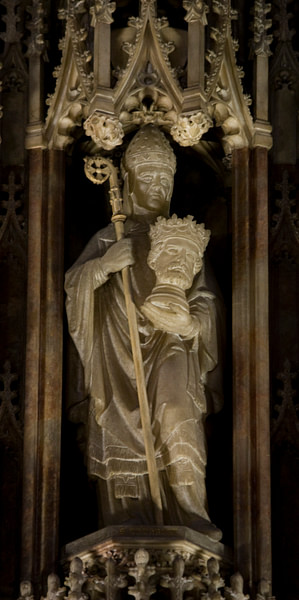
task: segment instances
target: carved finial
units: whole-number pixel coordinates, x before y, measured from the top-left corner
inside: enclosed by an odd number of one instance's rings
[[[164,587],[170,588],[171,592],[171,596],[172,600],[182,600],[184,592],[187,591],[192,590],[194,586],[193,578],[188,578],[183,576],[185,565],[183,558],[178,555],[173,562],[174,573],[172,577],[169,574],[163,575],[160,581],[161,585]]]
[[[149,553],[144,549],[139,549],[134,556],[136,567],[129,569],[129,574],[135,578],[135,585],[128,588],[129,594],[133,595],[136,600],[148,600],[152,594],[156,592],[156,586],[150,583],[150,579],[155,573],[157,569],[153,566],[148,566],[149,558]]]
[[[23,191],[24,187],[22,183],[15,183],[15,175],[14,171],[10,171],[8,178],[8,184],[1,184],[1,190],[7,194],[8,198],[0,201],[0,208],[4,209],[4,214],[0,214],[0,240],[3,236],[5,231],[12,221],[14,226],[18,232],[23,234],[24,224],[24,217],[20,210],[22,203],[21,199],[18,199],[19,192]]]
[[[28,12],[31,14],[31,20],[27,26],[31,33],[31,37],[28,46],[27,55],[28,57],[37,56],[41,56],[45,51],[45,43],[43,35],[44,33],[44,13],[45,13],[42,2],[39,0],[32,0],[32,5],[27,7]]]
[[[272,436],[279,430],[281,424],[283,423],[285,428],[288,422],[292,430],[294,426],[295,432],[298,425],[298,412],[299,406],[296,402],[296,397],[297,393],[293,386],[293,381],[298,377],[299,373],[298,371],[292,371],[289,359],[285,359],[283,366],[283,371],[279,372],[276,377],[278,380],[282,382],[283,388],[278,390],[277,395],[282,399],[274,405],[274,410],[277,414],[277,415],[273,422]]]
[[[60,9],[58,12],[58,18],[63,19],[67,19],[67,29],[71,36],[74,56],[81,84],[83,85],[84,91],[91,92],[93,85],[93,73],[91,73],[90,64],[92,57],[91,52],[87,46],[86,41],[88,34],[83,18],[87,12],[86,4],[86,0],[69,0],[67,9]]]
[[[183,7],[186,11],[185,19],[188,23],[192,23],[198,21],[200,21],[202,25],[207,25],[207,19],[206,14],[209,9],[205,2],[201,0],[183,0]]]
[[[214,557],[211,557],[207,563],[207,573],[201,578],[205,586],[207,591],[202,596],[204,600],[222,600],[222,595],[219,590],[225,586],[224,581],[220,575],[220,568],[218,560]]]
[[[256,600],[276,600],[274,599],[276,598],[271,595],[271,585],[269,581],[265,579],[261,579],[258,586],[258,592],[256,598]]]
[[[60,581],[59,576],[54,573],[49,574],[49,575],[47,579],[47,593],[46,597],[42,597],[41,600],[59,600],[59,598],[64,598],[65,592],[66,592],[66,588],[60,586]]]
[[[18,599],[19,600],[34,600],[33,589],[32,583],[28,580],[23,580],[20,584],[20,595]]]
[[[87,578],[87,576],[83,569],[83,563],[80,558],[76,557],[71,561],[70,565],[70,569],[69,576],[65,580],[64,584],[70,588],[67,598],[71,600],[88,600],[88,595],[82,592],[82,588]]]
[[[6,10],[6,14],[2,16],[2,20],[6,26],[5,32],[0,33],[0,38],[9,44],[18,43],[22,37],[22,33],[17,30],[17,23],[20,22],[20,18],[18,14],[18,7],[20,4],[20,0],[1,0],[1,4]]]
[[[113,23],[113,19],[112,15],[116,8],[116,2],[112,2],[109,0],[94,0],[94,5],[90,7],[90,12],[92,16],[91,26],[95,27],[96,23],[100,23],[109,24]]]
[[[264,1],[266,0],[255,0],[253,11],[254,20],[253,21],[253,27],[254,37],[252,45],[255,55],[268,56],[272,54],[270,49],[270,45],[274,37],[266,32],[270,29],[272,25],[272,20],[267,18],[266,16],[271,10],[271,4]]]
[[[20,425],[18,420],[20,408],[18,398],[18,391],[15,389],[13,389],[13,385],[18,379],[18,375],[11,372],[11,365],[9,360],[6,360],[4,364],[3,371],[0,375],[1,388],[0,395],[0,421],[3,420],[3,415],[5,412],[9,414],[11,422],[14,424],[18,432],[20,433]]]
[[[293,17],[293,13],[288,12],[288,5],[293,0],[280,0],[277,4],[276,12],[274,14],[273,18],[278,24],[278,30],[274,31],[274,35],[279,38],[279,41],[286,42],[291,41],[293,37],[296,32],[295,28],[290,29],[289,24],[290,19]]]
[[[104,578],[95,577],[93,581],[93,588],[94,590],[105,594],[106,600],[115,600],[117,593],[118,589],[127,587],[127,580],[126,575],[122,574],[118,574],[116,571],[116,564],[114,558],[110,558],[106,561],[105,565],[107,576]]]
[[[292,235],[290,236],[284,236],[284,241],[291,245],[291,239],[295,239],[298,244],[299,240],[299,216],[296,210],[296,199],[291,197],[293,191],[295,192],[296,187],[289,182],[289,175],[287,169],[283,173],[281,183],[275,183],[275,189],[280,192],[280,198],[276,198],[275,205],[280,209],[278,214],[274,214],[272,218],[273,222],[272,229],[272,237],[274,238],[279,234],[283,221]]]
[[[225,588],[225,593],[227,600],[249,600],[249,595],[244,595],[243,590],[243,579],[242,575],[238,572],[237,572],[230,577],[230,583],[231,587],[229,588]]]

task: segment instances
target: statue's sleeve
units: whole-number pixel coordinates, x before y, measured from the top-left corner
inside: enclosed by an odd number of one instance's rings
[[[223,383],[222,379],[224,335],[224,309],[222,300],[217,293],[217,289],[208,288],[204,270],[195,280],[189,297],[190,313],[197,318],[200,324],[200,333],[198,337],[197,352],[197,356],[201,381],[205,385],[208,407],[208,412],[216,412],[222,407],[223,399]]]
[[[65,290],[67,295],[66,302],[66,308],[69,332],[74,342],[80,357],[84,370],[86,391],[90,391],[92,382],[92,366],[94,361],[95,349],[97,342],[95,332],[99,330],[99,308],[95,299],[95,290],[106,282],[108,278],[101,268],[101,257],[105,252],[105,245],[98,236],[96,239],[93,238],[75,264],[66,274],[65,279]],[[88,258],[95,255],[97,255],[97,258]]]

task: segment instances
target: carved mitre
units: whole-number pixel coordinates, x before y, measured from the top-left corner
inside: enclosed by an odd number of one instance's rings
[[[202,266],[202,259],[210,237],[210,231],[206,230],[203,223],[197,224],[190,215],[182,219],[174,215],[169,219],[160,216],[150,229],[151,247],[147,260],[150,267],[155,271],[157,283],[141,308],[142,312],[157,326],[159,325],[159,310],[168,313],[170,318],[172,314],[189,313],[189,305],[184,292],[192,286],[194,275],[199,272]],[[165,322],[159,328],[169,331]]]
[[[158,127],[148,124],[140,129],[132,139],[128,147],[122,160],[122,168],[124,171],[133,170],[136,166],[144,164],[168,165],[174,175],[176,168],[176,157],[168,141],[165,136]]]

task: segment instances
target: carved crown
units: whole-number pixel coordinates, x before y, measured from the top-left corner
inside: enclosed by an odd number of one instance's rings
[[[151,250],[153,253],[159,244],[164,243],[169,239],[178,238],[183,238],[194,243],[197,247],[200,255],[203,256],[204,253],[210,238],[211,232],[205,228],[203,223],[199,224],[193,220],[193,216],[189,215],[184,218],[178,218],[175,213],[171,218],[167,219],[164,217],[159,217],[154,225],[151,225],[150,231],[151,245]]]

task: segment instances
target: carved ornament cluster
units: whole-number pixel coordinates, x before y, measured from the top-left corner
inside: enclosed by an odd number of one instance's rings
[[[213,123],[212,119],[207,114],[202,111],[197,112],[197,113],[190,116],[184,116],[180,115],[175,123],[172,127],[170,131],[175,141],[176,141],[182,146],[192,146],[198,143],[204,133],[206,133]]]
[[[140,72],[137,79],[140,84],[137,88],[132,91],[125,100],[119,117],[124,126],[139,126],[151,123],[161,126],[171,127],[176,122],[177,116],[177,112],[172,101],[165,91],[160,89],[158,85],[159,79],[158,75],[151,69],[151,63],[148,63],[146,69]]]
[[[85,119],[87,130],[97,145],[106,149],[121,143],[122,130],[126,133],[145,124],[153,123],[168,131],[178,143],[184,146],[196,145],[213,124],[213,106],[218,98],[224,62],[228,61],[235,73],[229,83],[224,72],[225,87],[234,91],[224,100],[219,99],[229,107],[229,116],[238,121],[238,134],[234,125],[234,132],[224,133],[225,153],[230,154],[232,148],[247,145],[253,125],[248,109],[249,100],[243,97],[241,110],[236,118],[236,108],[242,97],[240,82],[243,73],[234,62],[237,43],[231,36],[231,21],[236,18],[236,11],[231,8],[229,0],[214,0],[209,3],[201,0],[184,0],[185,18],[191,33],[191,27],[200,27],[206,40],[206,53],[201,57],[203,68],[197,89],[187,86],[185,67],[178,60],[178,55],[187,51],[185,38],[170,28],[166,17],[158,17],[156,2],[152,0],[142,0],[139,4],[139,15],[128,19],[127,27],[117,38],[118,49],[111,73],[111,87],[97,87],[98,73],[93,75],[92,46],[96,49],[96,38],[100,30],[97,24],[110,26],[117,3],[106,0],[93,0],[88,4],[80,0],[70,0],[67,9],[59,9],[59,16],[66,20],[66,36],[60,43],[63,54],[61,66],[54,71],[57,78],[56,92],[49,102],[52,123],[58,123],[48,135],[56,136],[55,145],[64,147],[71,142],[72,129]],[[80,116],[71,122],[70,97],[76,92],[81,108],[75,111]],[[67,93],[65,83],[69,78]],[[242,111],[247,113],[240,119]],[[75,83],[75,69],[78,77]],[[48,116],[46,127],[51,120]]]
[[[138,600],[149,600],[152,595],[158,592],[163,598],[163,589],[169,589],[172,600],[183,600],[185,593],[189,591],[188,598],[196,598],[203,600],[249,600],[249,596],[243,593],[243,579],[239,572],[230,577],[230,585],[225,586],[225,582],[219,571],[219,561],[212,556],[206,564],[198,563],[193,569],[193,573],[186,572],[186,565],[187,557],[168,550],[167,556],[164,552],[164,561],[161,552],[154,551],[150,553],[144,548],[140,548],[121,556],[110,554],[104,561],[104,557],[95,564],[86,566],[78,556],[71,560],[69,574],[65,579],[63,588],[60,584],[59,578],[53,573],[49,575],[47,595],[40,600],[53,600],[59,598],[75,600],[99,600],[103,597],[107,600],[116,600],[121,589],[127,589],[128,594]],[[28,582],[22,582],[21,586],[27,583],[28,593],[20,596],[19,600],[34,600]],[[265,595],[258,600],[266,599]]]
[[[157,597],[168,598],[167,589],[172,600],[182,600],[186,597],[190,600],[250,600],[249,595],[244,593],[242,575],[238,572],[233,574],[229,579],[229,584],[225,586],[225,579],[221,576],[218,558],[212,556],[208,559],[192,558],[192,551],[182,551],[178,553],[173,549],[169,548],[148,550],[143,547],[133,549],[128,547],[120,552],[112,549],[108,550],[99,556],[94,555],[92,560],[86,559],[85,563],[77,556],[70,561],[68,574],[62,587],[59,578],[54,572],[48,576],[47,585],[47,593],[39,600],[56,600],[60,598],[66,600],[99,600],[103,598],[107,600],[117,600],[120,596],[120,589],[125,591],[136,600],[149,600],[154,593]],[[276,600],[271,594],[270,583],[262,578],[258,588],[258,592],[254,600]],[[21,594],[18,600],[34,600],[31,583],[25,580],[20,586]]]
[[[95,111],[84,123],[84,128],[86,132],[100,148],[107,150],[111,150],[122,143],[122,140],[124,136],[124,131],[120,122],[116,117],[104,115]]]

